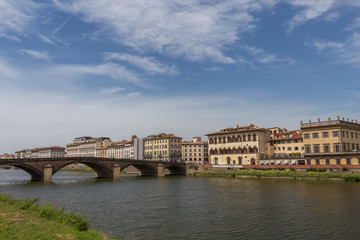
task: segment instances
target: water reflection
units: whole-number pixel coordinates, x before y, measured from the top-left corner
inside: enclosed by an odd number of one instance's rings
[[[29,182],[30,177],[20,171],[7,171],[0,171],[0,186],[1,192],[21,198],[31,197],[40,197],[42,204],[53,204],[57,206],[65,205],[68,210],[77,210],[80,214],[85,214],[96,229],[105,232],[113,232],[115,236],[123,236],[127,239],[358,239],[360,231],[356,224],[360,221],[360,214],[358,204],[360,200],[360,184],[353,183],[322,181],[305,181],[223,178],[215,178],[180,176],[168,177],[124,177],[119,180],[98,180],[93,173],[60,172],[54,175],[54,183],[50,184]]]

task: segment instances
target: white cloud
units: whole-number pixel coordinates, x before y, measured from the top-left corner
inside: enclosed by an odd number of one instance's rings
[[[46,61],[50,61],[51,59],[48,53],[49,52],[42,52],[33,50],[29,50],[24,49],[20,50],[19,51],[19,52],[30,56],[34,58],[39,59]]]
[[[18,75],[17,70],[12,67],[3,59],[0,56],[0,76],[6,77],[12,79],[16,78]],[[1,79],[4,80],[4,78]]]
[[[207,2],[199,0],[179,0],[171,1],[163,0],[145,1],[141,0],[127,1],[103,0],[89,0],[67,1],[53,0],[58,7],[81,18],[88,23],[94,23],[101,27],[96,37],[105,35],[110,36],[121,44],[131,47],[140,52],[151,51],[176,57],[184,57],[192,61],[212,61],[224,63],[236,63],[234,59],[226,54],[227,46],[241,39],[242,34],[254,28],[255,20],[251,13],[274,5],[277,1],[256,1],[250,0],[238,1],[232,0]]]
[[[175,75],[179,74],[175,66],[170,66],[162,63],[156,60],[155,58],[151,57],[142,57],[134,55],[132,55],[124,53],[106,52],[108,53],[104,53],[104,59],[107,60],[118,60],[123,61],[142,69],[146,71],[151,74],[160,74]]]
[[[352,31],[356,29],[359,29],[360,27],[360,17],[358,17],[352,24],[345,28],[347,29],[344,30],[348,31]]]
[[[19,40],[18,36],[23,36],[30,32],[33,28],[33,24],[36,17],[36,12],[38,8],[37,4],[31,0],[20,0],[14,1],[0,0],[0,36],[6,37],[13,40],[17,41]]]
[[[289,64],[293,64],[296,62],[292,59],[288,58],[279,58],[274,54],[267,54],[263,49],[255,47],[249,46],[244,46],[243,49],[256,59],[255,60],[261,63],[266,64],[280,63]]]
[[[126,90],[125,88],[119,87],[113,87],[111,88],[104,88],[100,89],[99,93],[102,94],[106,95],[111,94],[117,93],[118,92],[122,92]]]
[[[325,15],[325,20],[330,22],[333,21],[337,20],[339,17],[340,13],[338,12],[333,12],[331,13],[326,16]]]
[[[356,68],[360,68],[360,34],[354,32],[351,37],[349,37],[346,41],[342,42],[334,42],[322,40],[315,40],[311,42],[306,43],[307,45],[312,46],[316,48],[320,51],[328,50],[324,54],[330,55],[333,62],[339,64],[348,64]]]
[[[337,1],[335,0],[315,0],[317,1],[311,0],[287,0],[288,3],[293,6],[303,8],[303,11],[300,13],[295,15],[288,23],[289,28],[288,30],[289,32],[293,30],[294,28],[299,26],[305,23],[322,15],[328,11],[335,5]]]
[[[54,76],[55,79],[69,79],[73,80],[78,78],[85,77],[91,75],[103,76],[111,78],[117,80],[126,82],[130,82],[134,84],[142,86],[146,86],[146,84],[135,74],[124,67],[118,64],[112,63],[104,63],[96,65],[71,65],[67,64],[61,65],[54,65],[46,70],[45,74],[49,75]]]
[[[40,34],[39,37],[43,42],[50,44],[54,44],[54,42],[51,37],[50,37],[43,35]]]

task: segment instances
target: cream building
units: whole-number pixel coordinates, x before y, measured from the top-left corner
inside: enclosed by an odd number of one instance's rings
[[[41,158],[60,158],[65,157],[65,149],[64,147],[56,146],[50,146],[52,147],[47,147],[41,148],[39,149],[39,153],[38,157]]]
[[[214,165],[252,165],[259,164],[259,160],[260,154],[266,154],[268,151],[267,147],[270,140],[271,133],[268,129],[260,128],[252,124],[250,126],[227,128],[213,133],[207,134],[209,143],[210,163]]]
[[[360,133],[360,124],[356,121],[351,120],[351,121],[343,119],[341,121],[339,116],[337,120],[331,120],[330,118],[326,121],[320,121],[320,119],[316,122],[303,123],[301,120],[301,129],[303,137],[305,151],[304,155],[307,165],[322,165],[345,164],[360,164],[358,155],[359,157]]]
[[[208,142],[203,141],[202,142],[200,137],[194,137],[192,141],[186,141],[182,142],[182,158],[186,163],[201,164],[207,164],[208,162]]]
[[[151,135],[144,139],[144,156],[145,160],[152,160],[173,161],[181,161],[181,146],[182,138],[172,135],[174,134],[168,134],[162,133],[158,135]]]
[[[303,156],[304,150],[303,138],[301,133],[299,129],[294,131],[284,131],[279,133],[275,133],[271,140],[270,141],[270,146],[271,152],[270,157],[274,156],[275,157],[279,157],[296,156],[300,157]]]
[[[95,157],[96,155],[96,147],[100,148],[100,147],[103,142],[108,142],[106,143],[111,142],[110,138],[106,137],[97,138],[93,138],[89,136],[85,136],[83,137],[78,137],[74,139],[73,143],[69,144],[67,144],[67,152],[65,156],[68,157]],[[103,156],[103,153],[99,153],[99,155]]]

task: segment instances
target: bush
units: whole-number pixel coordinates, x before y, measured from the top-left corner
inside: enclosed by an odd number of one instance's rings
[[[347,171],[348,170],[347,167],[343,167],[342,170],[343,171]]]
[[[297,171],[293,168],[289,168],[289,171],[295,172]]]

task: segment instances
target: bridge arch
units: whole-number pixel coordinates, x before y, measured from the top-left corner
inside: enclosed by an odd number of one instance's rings
[[[75,160],[73,160],[65,163],[65,164],[60,165],[53,168],[53,175],[60,170],[65,167],[71,164],[76,163],[80,163],[85,165],[89,167],[95,171],[97,175],[97,178],[112,178],[113,176],[113,169],[106,165],[100,162],[90,161],[83,160],[79,159]]]
[[[121,166],[121,170],[125,169],[130,166],[132,166],[141,172],[141,176],[157,176],[157,170],[155,166],[150,164],[142,163],[129,163],[125,164],[122,164]]]
[[[26,165],[27,164],[14,163],[10,163],[7,165],[10,165],[25,171],[26,172],[31,176],[31,181],[42,181],[44,180],[43,175],[43,171],[40,170],[32,166]]]
[[[186,167],[178,165],[174,165],[168,166],[165,165],[165,169],[167,169],[169,171],[170,175],[182,175],[186,174]]]

